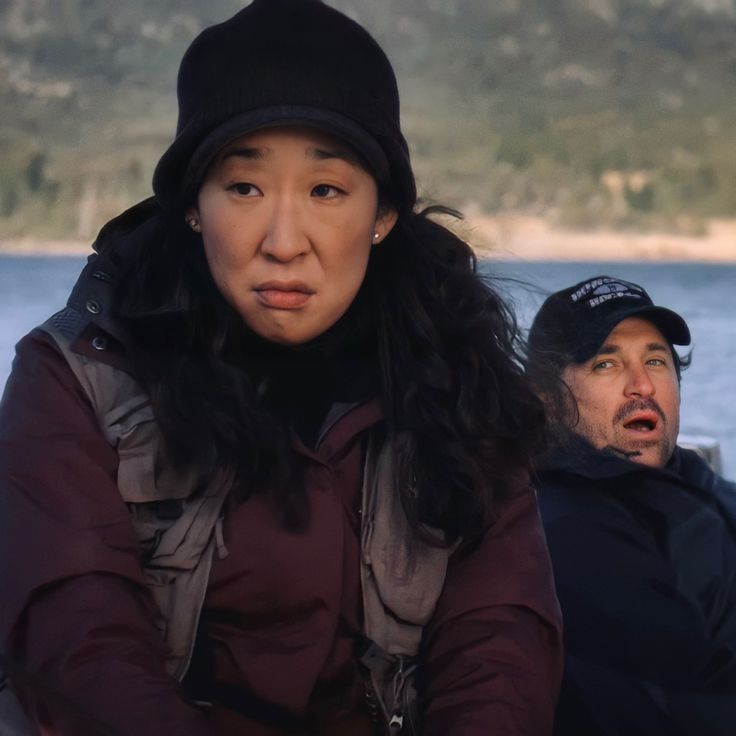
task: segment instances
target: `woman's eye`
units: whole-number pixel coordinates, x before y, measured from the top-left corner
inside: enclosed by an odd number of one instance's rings
[[[336,187],[325,184],[321,184],[314,187],[311,195],[320,198],[332,198],[338,196],[344,192]]]
[[[260,191],[255,185],[244,182],[238,182],[230,186],[231,190],[240,196],[247,197],[258,196],[260,195]]]

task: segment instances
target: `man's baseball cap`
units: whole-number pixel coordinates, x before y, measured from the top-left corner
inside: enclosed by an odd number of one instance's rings
[[[689,345],[691,341],[690,331],[684,319],[672,310],[655,305],[647,293],[641,286],[618,278],[607,276],[596,276],[553,294],[546,299],[533,321],[528,338],[530,358],[537,360],[544,358],[565,364],[584,362],[595,355],[613,328],[624,319],[635,317],[646,319],[655,325],[671,345]]]

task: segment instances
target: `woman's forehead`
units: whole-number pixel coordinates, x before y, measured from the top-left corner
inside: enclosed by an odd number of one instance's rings
[[[231,158],[256,161],[268,160],[284,150],[308,160],[321,161],[337,159],[364,168],[359,155],[350,144],[334,135],[306,126],[279,126],[248,132],[230,141],[221,151],[216,158],[219,163]]]

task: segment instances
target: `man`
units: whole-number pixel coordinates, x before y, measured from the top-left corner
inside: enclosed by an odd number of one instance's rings
[[[535,318],[529,334],[529,372],[548,409],[551,447],[537,465],[540,504],[565,622],[566,672],[555,731],[563,736],[630,735],[724,736],[736,734],[736,486],[718,477],[696,453],[677,447],[681,370],[689,361],[680,357],[673,345],[689,346],[691,334],[684,320],[673,311],[655,305],[642,287],[619,279],[601,275],[549,296]]]

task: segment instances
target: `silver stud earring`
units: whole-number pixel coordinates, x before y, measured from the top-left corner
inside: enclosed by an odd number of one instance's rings
[[[375,232],[373,236],[373,239],[376,241],[378,241],[380,237],[380,234],[377,232]]]
[[[190,214],[185,219],[186,223],[193,231],[197,232],[201,231],[200,225],[198,220],[195,216]]]

